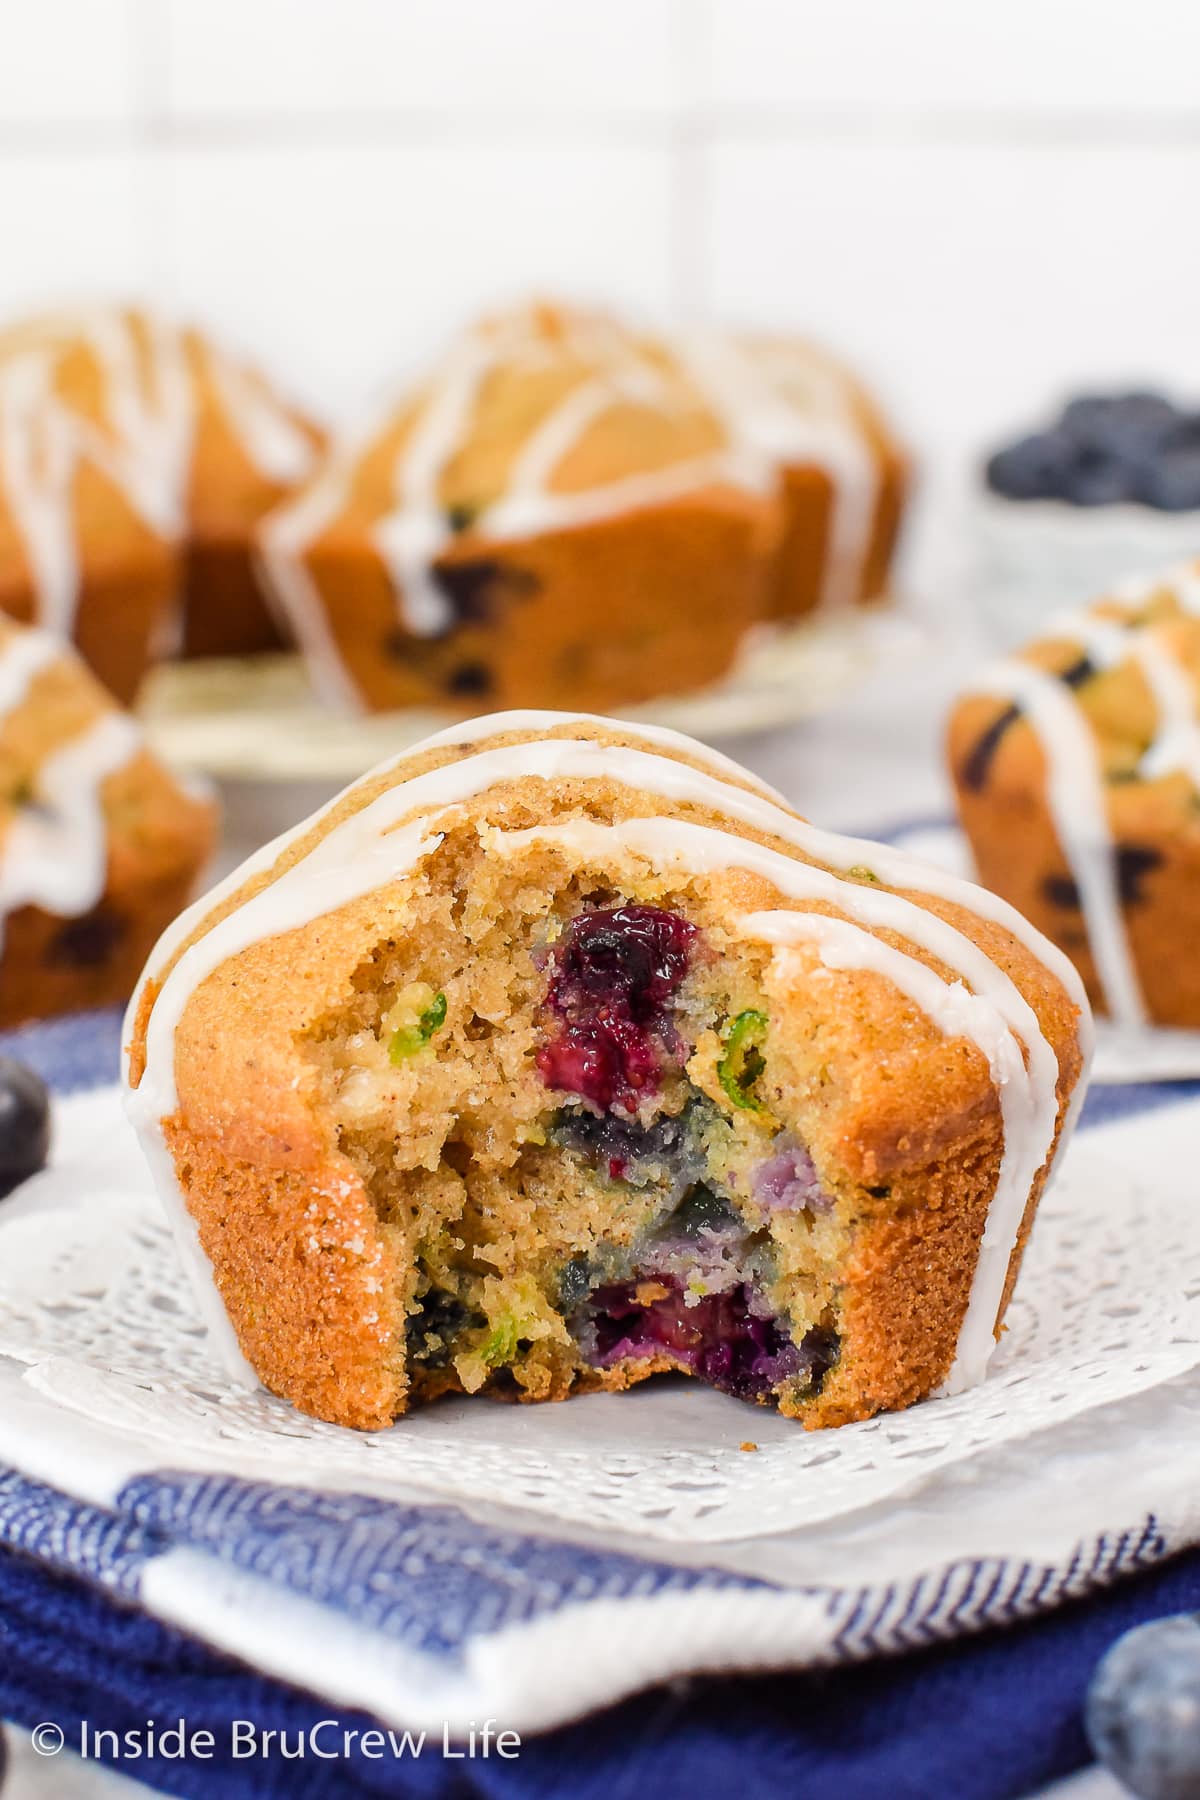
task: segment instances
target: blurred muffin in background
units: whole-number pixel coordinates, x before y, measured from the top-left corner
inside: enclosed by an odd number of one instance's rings
[[[0,1029],[37,1017],[122,1001],[128,996],[155,940],[184,904],[213,847],[216,823],[212,803],[183,787],[145,747],[137,724],[115,704],[74,652],[51,635],[0,619]]]
[[[1159,392],[1134,389],[1084,395],[1066,402],[1046,425],[999,447],[985,460],[976,510],[980,593],[993,635],[1011,644],[1039,630],[1054,607],[1079,603],[1135,572],[1200,553],[1200,409],[1179,404]]]
[[[1121,1023],[1200,1027],[1200,561],[1126,586],[1081,612],[1056,615],[1016,657],[983,670],[954,709],[949,728],[949,758],[961,817],[982,881],[1014,904],[1077,963],[1094,1005]]]
[[[278,399],[261,376],[220,351],[206,336],[139,310],[99,310],[32,319],[0,333],[0,607],[76,641],[86,659],[119,699],[131,700],[150,659],[170,641],[186,655],[245,654],[278,646],[280,639],[256,575],[251,546],[256,521],[310,472],[321,440],[315,425]]]
[[[103,415],[92,415],[73,397],[61,392],[55,350],[45,345],[29,346],[22,336],[0,338],[0,610],[22,623],[36,624],[75,645],[106,687],[124,703],[132,700],[166,622],[181,576],[177,512],[157,465]]]
[[[262,536],[264,559],[322,691],[373,709],[436,703],[466,710],[533,704],[601,708],[704,685],[728,669],[747,626],[764,615],[779,524],[776,505],[753,463],[730,447],[719,417],[677,369],[652,360],[606,318],[535,307],[485,322],[458,341],[435,373],[357,447],[335,453],[313,487],[268,522]]]
[[[372,710],[423,703],[467,710],[528,705],[606,709],[705,686],[727,672],[752,624],[863,596],[886,565],[900,499],[887,500],[883,451],[874,462],[874,415],[814,353],[793,348],[810,375],[780,375],[767,349],[644,336],[601,314],[536,305],[485,321],[457,342],[436,373],[360,443],[333,450],[315,483],[266,522],[261,534],[264,562],[323,693]]]

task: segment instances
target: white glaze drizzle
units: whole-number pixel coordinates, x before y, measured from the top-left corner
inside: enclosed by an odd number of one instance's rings
[[[564,346],[594,365],[541,420],[513,460],[505,488],[472,519],[473,527],[490,538],[507,541],[570,530],[725,484],[763,493],[772,484],[759,458],[741,437],[723,447],[612,480],[568,491],[552,488],[553,476],[589,427],[614,405],[631,402],[666,407],[670,384],[619,332],[574,323],[564,335]],[[424,397],[398,457],[394,480],[396,506],[373,526],[372,540],[387,567],[406,628],[418,636],[438,636],[454,623],[453,604],[437,583],[434,564],[455,538],[439,492],[445,467],[467,438],[471,417],[487,377],[503,360],[535,364],[551,355],[550,347],[529,331],[528,321],[517,318],[503,328],[470,332],[455,347]],[[323,693],[362,703],[330,631],[319,590],[311,577],[296,574],[306,548],[331,524],[345,496],[354,457],[344,449],[337,483],[323,486],[321,503],[310,510],[301,502],[263,528],[269,569]]]
[[[1092,1051],[1091,1016],[1081,978],[1069,958],[1001,897],[897,849],[819,829],[761,797],[666,757],[592,741],[554,738],[516,744],[501,750],[479,750],[447,766],[397,784],[336,828],[339,835],[362,821],[379,831],[423,805],[438,807],[456,803],[501,782],[531,775],[553,780],[568,771],[573,777],[605,777],[648,789],[663,798],[695,801],[784,839],[805,854],[844,872],[866,863],[887,886],[920,892],[957,904],[1011,932],[1059,979],[1078,1009],[1081,1046],[1086,1062]],[[518,729],[508,720],[529,718],[554,723],[582,715],[504,714],[463,722],[433,736],[372,771],[365,781],[393,771],[431,747],[466,740],[484,742],[498,732]],[[211,895],[190,908],[188,931],[253,874],[270,867],[282,850],[313,830],[342,802],[343,794],[255,856]],[[155,979],[185,935],[182,919],[161,940],[147,967],[146,979]],[[714,754],[685,738],[658,730],[647,741],[683,738],[678,747],[713,765]],[[652,728],[622,724],[614,727],[631,736],[642,736]],[[303,859],[288,875],[304,870]]]
[[[1018,1041],[1004,1023],[1001,1010],[957,982],[947,984],[925,965],[874,938],[872,950],[864,954],[860,933],[842,921],[817,914],[775,913],[746,915],[744,928],[784,947],[805,938],[816,943],[823,964],[831,970],[866,968],[884,976],[921,1009],[947,1038],[962,1036],[972,1041],[984,1056],[999,1099],[1004,1133],[1003,1157],[989,1205],[951,1368],[937,1392],[954,1395],[982,1381],[996,1346],[996,1333],[1003,1293],[1031,1190],[1051,1148],[1057,1112],[1053,1086],[1036,1080],[1025,1067]],[[1033,1045],[1041,1045],[1057,1069],[1053,1053],[1039,1032],[1029,1045],[1034,1064]]]
[[[774,909],[742,916],[736,927],[746,936],[784,946],[802,938],[818,942],[823,961],[832,969],[866,969],[882,975],[914,1002],[946,1037],[966,1036],[982,1052],[997,1090],[1004,1129],[1003,1154],[954,1363],[941,1391],[953,1394],[981,1379],[994,1345],[994,1329],[1010,1261],[1033,1182],[1049,1155],[1057,1121],[1057,1060],[1032,1009],[1011,980],[966,935],[904,897],[869,885],[846,882],[826,871],[741,838],[686,822],[647,818],[605,826],[583,819],[514,832],[482,831],[484,848],[509,855],[534,842],[555,845],[608,866],[616,849],[634,853],[660,871],[674,863],[693,875],[738,867],[763,876],[790,898],[838,905],[848,918]],[[954,970],[961,979],[948,982],[928,966],[872,934],[886,928]]]
[[[1175,772],[1183,772],[1200,794],[1200,727],[1195,686],[1187,671],[1149,627],[1133,641],[1131,647],[1154,698],[1159,718],[1157,737],[1142,757],[1140,771],[1145,778],[1152,779]]]
[[[462,441],[483,380],[495,365],[500,350],[496,341],[472,333],[455,349],[426,397],[401,452],[396,473],[397,507],[375,525],[374,540],[388,567],[403,610],[406,625],[416,635],[433,636],[445,630],[453,619],[452,604],[433,579],[432,563],[454,537],[439,495],[439,481],[446,463]]]
[[[172,537],[182,529],[184,490],[192,446],[191,383],[180,336],[157,319],[147,321],[150,355],[141,358],[131,318],[122,312],[102,312],[80,316],[75,327],[79,336],[88,344],[105,380],[105,410],[119,438],[132,452],[126,463],[128,491],[137,494],[139,511],[165,536]]]
[[[363,699],[336,645],[324,600],[302,552],[332,524],[343,505],[353,466],[353,456],[346,452],[331,456],[318,478],[291,503],[275,510],[259,527],[256,549],[265,575],[264,590],[277,597],[303,655],[317,691],[328,704],[353,710],[360,708]]]
[[[639,750],[584,740],[549,738],[480,751],[391,787],[342,822],[320,842],[341,842],[338,899],[330,900],[334,885],[324,881],[320,900],[310,895],[307,916],[317,916],[380,885],[374,862],[367,877],[354,873],[359,856],[371,857],[370,840],[413,812],[447,807],[472,798],[498,784],[528,776],[546,780],[607,778],[650,791],[668,801],[711,807],[743,823],[779,836],[822,861],[838,863],[843,847],[851,851],[844,869],[869,855],[877,872],[885,863],[897,870],[897,879],[884,872],[888,885],[922,887],[920,868],[897,853],[818,831],[754,792],[732,786],[684,763]],[[150,1055],[149,1035],[166,1051],[173,1036],[164,1023],[169,1016],[177,1019],[200,975],[187,984],[178,983],[173,970],[157,1000],[148,1037],[147,1066],[154,1062],[163,1085],[163,1102],[156,1105],[157,1117],[172,1112],[175,1100],[171,1054],[163,1058]],[[281,928],[270,923],[269,895],[280,895],[280,903],[303,884],[313,851],[259,895],[256,915],[264,919],[257,938],[274,935]],[[979,890],[932,871],[937,890],[958,888],[958,900],[981,913],[990,902]],[[204,957],[195,957],[188,967],[210,973],[223,961],[217,925],[195,949],[214,939]],[[1045,942],[1025,924],[1024,941]],[[157,951],[150,968],[160,961]]]
[[[24,549],[34,591],[37,620],[67,638],[73,629],[79,584],[78,556],[73,526],[71,489],[76,460],[78,439],[67,416],[50,395],[50,366],[45,358],[31,353],[0,367],[0,476]]]
[[[305,479],[312,471],[316,454],[312,442],[271,394],[257,373],[210,349],[207,364],[227,418],[252,465],[268,479],[282,485],[293,485]]]
[[[143,319],[145,343],[138,342],[137,315],[103,309],[41,321],[0,360],[0,481],[24,544],[34,586],[38,620],[67,639],[73,634],[81,577],[74,490],[78,466],[86,461],[100,468],[146,525],[161,538],[173,539],[183,528],[187,485],[197,419],[194,382],[181,329],[151,314]],[[275,480],[298,480],[311,468],[315,454],[302,433],[255,378],[206,345],[207,367],[232,433],[254,467]],[[74,341],[82,342],[93,359],[103,382],[103,423],[94,421],[64,401],[54,390],[54,366],[59,355]]]
[[[109,776],[125,766],[141,746],[141,734],[133,719],[113,710],[102,714],[91,727],[44,759],[37,773],[35,804],[17,808],[0,843],[0,922],[19,907],[34,906],[61,917],[77,917],[91,910],[103,895],[107,873],[107,832],[101,797],[101,786]]]
[[[7,915],[27,904],[62,917],[77,917],[91,910],[101,898],[107,882],[108,844],[101,789],[106,778],[124,766],[143,745],[140,730],[129,716],[114,709],[101,714],[90,727],[58,747],[37,769],[30,804],[17,806],[0,841],[0,946]],[[0,726],[26,702],[37,677],[65,655],[61,642],[49,632],[8,626],[0,634]]]
[[[0,723],[23,702],[38,674],[63,655],[62,645],[53,635],[33,628],[20,629],[9,627],[0,637]]]
[[[1046,759],[1046,797],[1055,831],[1075,882],[1093,956],[1111,1015],[1124,1024],[1141,1024],[1145,1018],[1144,1005],[1124,928],[1098,748],[1087,720],[1058,676],[1027,663],[1014,660],[995,665],[973,684],[974,692],[1005,699],[1018,706],[1043,745]]]
[[[80,464],[89,463],[101,471],[153,531],[162,522],[154,506],[155,484],[147,480],[130,448],[110,439],[87,418],[64,405],[53,390],[53,360],[46,350],[34,350],[0,361],[0,492],[7,497],[13,520],[25,548],[38,622],[65,639],[73,634],[80,584],[79,554],[75,522],[75,486]]]
[[[166,507],[163,531],[180,526],[198,419],[195,377],[189,363],[188,336],[185,328],[157,314],[100,309],[53,322],[46,329],[63,342],[76,335],[89,343],[106,379],[106,410],[123,438],[139,452],[138,476],[148,482],[160,508]],[[204,338],[195,341],[201,370],[210,379],[230,431],[252,467],[271,480],[284,484],[301,481],[314,467],[316,450],[259,375]],[[139,326],[146,342],[139,345]]]
[[[653,405],[664,386],[662,379],[630,352],[620,363],[578,382],[542,420],[513,460],[506,488],[474,519],[475,528],[490,537],[509,540],[576,528],[629,511],[660,504],[721,481],[755,486],[749,465],[733,451],[717,451],[572,491],[552,490],[552,476],[594,421],[623,400]],[[449,458],[464,442],[470,415],[486,377],[514,347],[511,335],[468,335],[433,390],[401,456],[397,484],[400,506],[376,527],[375,540],[391,570],[409,628],[419,635],[435,635],[452,624],[452,605],[433,580],[433,563],[454,537],[439,498],[439,480]]]
[[[516,709],[477,718],[456,721],[421,740],[419,744],[379,766],[375,774],[398,767],[406,758],[440,747],[457,746],[516,733],[545,734],[556,728],[583,725],[594,726],[609,734],[624,733],[652,746],[675,751],[699,761],[715,772],[726,774],[759,790],[785,810],[788,804],[782,794],[732,758],[671,728],[642,721],[627,723],[609,716],[546,710]]]
[[[1200,730],[1196,692],[1186,668],[1159,633],[1172,624],[1171,618],[1144,622],[1137,617],[1113,618],[1085,612],[1064,617],[1054,623],[1053,634],[1076,639],[1097,669],[1110,670],[1129,660],[1139,667],[1156,707],[1156,736],[1141,758],[1138,772],[1146,779],[1180,771],[1186,773],[1200,792]]]
[[[138,1128],[155,1136],[177,1105],[174,1063],[176,1029],[194,990],[228,959],[261,940],[309,922],[397,878],[440,842],[434,814],[510,779],[613,779],[679,803],[702,804],[783,839],[821,860],[848,868],[867,859],[890,885],[939,893],[1003,924],[1064,973],[1064,983],[1080,1000],[1080,1039],[1088,1055],[1090,1020],[1078,977],[1062,957],[1004,902],[891,850],[817,831],[758,794],[736,787],[671,758],[590,741],[556,738],[482,750],[390,788],[328,832],[303,858],[191,945],[166,977],[149,1018],[143,1079],[128,1101]],[[1002,1215],[1007,1218],[1022,1182],[1024,1198],[1050,1147],[1057,1108],[1054,1098],[1057,1067],[1029,1007],[1001,971],[963,934],[910,900],[799,862],[744,839],[707,831],[741,867],[769,861],[772,881],[799,883],[804,893],[829,899],[844,910],[903,934],[983,988],[998,1018],[1023,1038],[1031,1060],[1028,1076],[1019,1054],[1000,1096],[1005,1126]],[[312,821],[272,845],[174,926],[151,960],[146,978],[153,979],[201,919],[253,873],[271,867],[281,851],[317,822]],[[500,719],[470,722],[438,736],[485,738],[506,727]],[[656,820],[648,827],[660,845],[670,834],[705,832],[682,821]],[[986,1297],[972,1311],[967,1360],[976,1367],[974,1343]],[[684,739],[684,745],[703,760],[706,752]]]
[[[813,349],[798,342],[742,342],[727,335],[696,332],[681,339],[683,361],[722,421],[732,442],[746,444],[774,474],[780,464],[811,461],[828,475],[832,490],[827,548],[820,595],[821,606],[832,610],[852,605],[859,592],[880,490],[879,461],[856,413],[843,376]]]
[[[1111,597],[1123,604],[1135,608],[1143,606],[1164,592],[1172,595],[1183,613],[1200,614],[1200,561],[1184,561],[1166,570],[1129,576],[1113,586]]]
[[[1120,893],[1117,854],[1110,823],[1099,742],[1075,696],[1057,676],[1015,659],[995,666],[973,685],[974,691],[1008,699],[1018,705],[1039,739],[1046,762],[1046,797],[1055,831],[1075,883],[1088,940],[1112,1018],[1126,1027],[1144,1027],[1147,1015],[1128,936]],[[1183,771],[1200,792],[1200,725],[1194,681],[1160,633],[1171,626],[1171,617],[1145,621],[1136,612],[1161,593],[1172,594],[1184,615],[1200,615],[1200,566],[1188,564],[1161,577],[1139,577],[1121,585],[1114,596],[1131,613],[1114,617],[1095,612],[1071,613],[1051,620],[1046,636],[1076,642],[1098,670],[1110,670],[1129,660],[1141,671],[1158,713],[1155,739],[1141,758],[1138,774],[1148,779]]]

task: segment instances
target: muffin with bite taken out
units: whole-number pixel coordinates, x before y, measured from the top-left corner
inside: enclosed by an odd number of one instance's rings
[[[372,1429],[447,1391],[539,1401],[677,1371],[813,1426],[833,1426],[970,1384],[984,1373],[1088,1050],[1088,1007],[1072,964],[1001,900],[893,851],[819,831],[738,766],[675,734],[581,715],[516,713],[467,722],[383,765],[236,874],[174,926],[150,960],[127,1020],[129,1106],[199,1282],[219,1296],[234,1345],[270,1389],[324,1420]]]

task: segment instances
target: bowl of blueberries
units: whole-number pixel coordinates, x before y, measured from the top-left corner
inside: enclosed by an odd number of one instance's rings
[[[986,623],[1000,642],[1010,645],[1036,633],[1054,611],[1099,597],[1118,580],[1200,554],[1200,408],[1180,404],[1157,392],[1138,389],[1085,395],[1069,400],[1048,423],[996,448],[983,464],[983,490],[977,502],[977,584]]]

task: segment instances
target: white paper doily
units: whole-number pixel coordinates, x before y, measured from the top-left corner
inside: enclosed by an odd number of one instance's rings
[[[282,1401],[232,1386],[214,1360],[114,1090],[61,1104],[56,1166],[26,1190],[14,1215],[0,1221],[0,1353],[26,1365],[25,1382],[52,1404],[66,1427],[81,1417],[117,1444],[137,1439],[145,1466],[209,1468],[307,1485],[359,1485],[479,1504],[481,1497],[577,1526],[696,1544],[755,1537],[829,1520],[885,1500],[933,1474],[1054,1424],[1161,1384],[1200,1363],[1200,1235],[1187,1179],[1165,1170],[1139,1176],[1079,1140],[1040,1214],[1005,1336],[985,1385],[966,1394],[834,1431],[816,1433],[683,1381],[653,1382],[627,1395],[583,1397],[558,1406],[521,1408],[465,1399],[442,1403],[375,1434],[359,1434],[308,1420]],[[752,1456],[737,1448],[747,1438],[760,1447]]]

